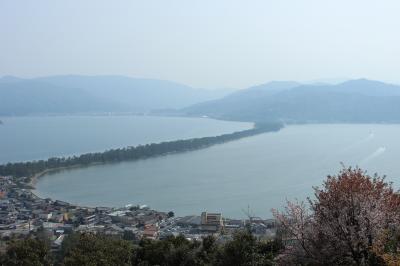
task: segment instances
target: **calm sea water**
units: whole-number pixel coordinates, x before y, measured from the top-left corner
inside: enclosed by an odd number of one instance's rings
[[[387,175],[389,181],[393,181],[396,188],[400,188],[400,140],[400,125],[304,125],[300,126],[289,126],[276,133],[268,133],[196,151],[133,162],[128,162],[64,171],[41,178],[37,186],[38,195],[90,206],[122,206],[129,203],[147,204],[156,209],[165,211],[174,210],[178,215],[197,214],[204,210],[221,212],[228,217],[244,217],[244,210],[250,209],[253,214],[262,217],[271,217],[270,208],[282,208],[287,199],[292,200],[296,198],[301,200],[312,195],[312,186],[320,185],[327,175],[338,173],[341,161],[346,165],[358,165],[372,173],[376,172]]]
[[[252,127],[250,123],[227,122],[208,119],[165,117],[135,116],[58,116],[56,117],[10,117],[0,118],[3,123],[0,127],[0,163],[41,159],[46,159],[50,157],[70,155],[104,150],[114,148],[172,140],[217,135],[245,129]]]

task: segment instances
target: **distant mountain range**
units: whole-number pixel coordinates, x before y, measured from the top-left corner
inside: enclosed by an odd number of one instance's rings
[[[0,77],[0,115],[58,114],[75,113],[132,112],[137,113],[145,113],[155,109],[177,109],[197,103],[220,98],[232,92],[232,90],[224,89],[210,90],[193,88],[185,85],[168,81],[149,79],[138,79],[120,76],[88,76],[68,75],[66,76],[54,76],[29,79],[23,79],[10,76]]]
[[[400,123],[400,86],[365,79],[351,80],[337,84],[329,84],[318,82],[311,84],[303,84],[291,81],[276,81],[232,92],[232,90],[214,90],[198,89],[177,83],[167,81],[148,79],[138,79],[120,76],[87,76],[69,75],[67,76],[54,76],[29,79],[22,79],[15,77],[7,76],[0,79],[0,116],[9,115],[55,114],[92,113],[143,113],[194,116],[206,116],[219,119],[230,120],[259,122],[270,121],[281,121],[285,123]]]
[[[246,121],[282,121],[286,123],[334,123],[338,122],[351,123],[400,123],[400,86],[363,79],[347,81],[336,85],[318,84],[305,85],[295,82],[272,82],[238,91],[220,99],[197,104],[180,110],[181,114],[193,116],[207,116],[220,119]]]

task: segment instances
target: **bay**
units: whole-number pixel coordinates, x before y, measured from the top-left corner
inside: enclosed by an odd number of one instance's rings
[[[0,163],[45,159],[52,157],[66,156],[99,151],[108,149],[174,140],[208,136],[213,136],[251,128],[251,123],[230,122],[198,118],[164,117],[148,116],[41,116],[36,117],[4,117],[0,118],[3,123],[0,127]]]
[[[289,126],[278,132],[259,135],[196,151],[159,157],[145,160],[104,165],[63,171],[41,177],[38,183],[36,193],[43,197],[49,197],[87,206],[122,206],[126,204],[146,204],[157,210],[166,211],[172,210],[178,215],[198,214],[203,210],[221,212],[228,217],[244,217],[248,209],[253,215],[265,218],[271,217],[271,208],[282,208],[286,201],[295,199],[304,200],[313,193],[312,187],[320,185],[328,174],[336,174],[341,168],[341,163],[347,166],[360,166],[371,174],[376,172],[387,175],[387,179],[394,183],[395,188],[400,188],[400,143],[398,139],[400,132],[400,125],[318,124],[320,125],[297,125]]]

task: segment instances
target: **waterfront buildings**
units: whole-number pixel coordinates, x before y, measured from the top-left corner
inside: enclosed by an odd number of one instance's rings
[[[273,237],[275,231],[274,224],[260,219],[251,221],[224,219],[221,213],[210,213],[204,212],[200,215],[194,215],[182,217],[170,217],[167,213],[150,209],[148,206],[130,205],[120,208],[99,207],[95,208],[77,206],[59,200],[45,199],[36,196],[31,190],[28,183],[22,182],[12,177],[0,177],[1,192],[0,205],[0,245],[3,245],[5,240],[11,238],[37,234],[41,232],[51,240],[53,250],[60,248],[65,236],[74,232],[85,233],[105,234],[135,240],[146,238],[155,240],[171,236],[183,235],[188,239],[201,241],[204,236],[211,235],[223,239],[230,235],[237,230],[244,229],[250,222],[252,231],[258,235],[263,236]]]

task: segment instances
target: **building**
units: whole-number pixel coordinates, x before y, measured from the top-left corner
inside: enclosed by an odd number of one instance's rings
[[[158,224],[148,224],[150,225],[145,225],[143,233],[143,237],[148,239],[152,239],[154,240],[158,238],[159,234],[159,228]]]
[[[216,232],[222,230],[224,226],[224,225],[221,213],[212,213],[202,212],[201,217],[201,222],[200,229],[204,231],[212,232]]]

